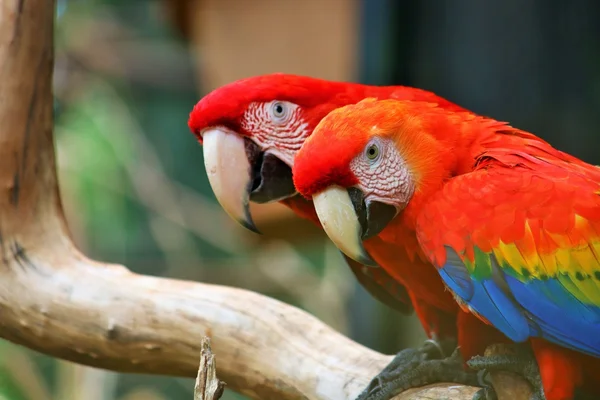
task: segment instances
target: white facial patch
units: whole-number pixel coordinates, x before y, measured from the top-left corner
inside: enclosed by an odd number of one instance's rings
[[[297,105],[291,102],[275,100],[275,101],[264,103],[255,102],[250,104],[242,119],[241,125],[244,130],[251,133],[251,139],[265,151],[269,150],[273,154],[292,167],[294,156],[309,135],[308,123],[304,122],[301,116],[301,108]]]
[[[359,187],[370,200],[375,200],[394,205],[400,209],[404,208],[410,200],[414,192],[414,183],[407,164],[391,141],[378,138],[374,138],[357,157],[352,160],[350,168],[359,180]]]

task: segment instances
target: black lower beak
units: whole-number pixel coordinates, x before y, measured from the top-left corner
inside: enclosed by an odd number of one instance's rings
[[[292,196],[296,194],[296,190],[293,183],[291,168],[277,157],[272,154],[263,152],[257,144],[245,138],[245,144],[246,154],[252,168],[251,174],[251,178],[248,189],[250,194],[250,200],[256,203],[267,203],[281,200]]]
[[[348,189],[348,192],[361,226],[361,239],[366,240],[379,234],[397,214],[397,208],[391,205],[376,201],[371,201],[366,205],[363,192],[359,189],[353,187]]]

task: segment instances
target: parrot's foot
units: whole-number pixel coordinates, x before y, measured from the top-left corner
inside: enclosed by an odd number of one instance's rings
[[[451,382],[474,386],[480,386],[477,373],[464,371],[462,358],[458,349],[445,359],[444,344],[429,340],[419,349],[406,349],[397,354],[390,364],[370,382],[366,389],[355,400],[387,400],[408,389],[438,382]]]
[[[545,400],[544,391],[536,359],[529,346],[514,344],[515,351],[510,354],[498,354],[486,356],[476,356],[470,359],[467,363],[471,369],[478,371],[485,376],[481,379],[486,381],[485,377],[489,372],[496,371],[501,371],[512,372],[522,377],[531,385],[533,392],[530,400]],[[497,400],[497,394],[489,381],[484,388],[480,390],[474,395],[473,400]]]
[[[492,384],[486,384],[486,386],[478,391],[473,395],[472,400],[498,400],[498,397],[494,389],[491,385]]]

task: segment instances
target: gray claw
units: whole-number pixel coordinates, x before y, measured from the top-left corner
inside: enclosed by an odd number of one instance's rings
[[[545,395],[536,359],[533,353],[529,347],[519,346],[519,349],[512,354],[502,354],[487,356],[476,356],[470,359],[467,363],[471,369],[485,373],[493,371],[503,371],[512,372],[522,377],[529,382],[533,390],[531,400],[545,400]],[[480,399],[493,400],[497,398],[491,384],[485,384],[484,388],[476,393],[473,400]],[[478,396],[483,396],[482,390],[484,390],[487,397],[475,397]],[[494,397],[488,397],[492,395],[492,391]]]
[[[463,362],[458,348],[454,351],[450,357],[444,358],[433,358],[432,356],[439,356],[442,351],[442,347],[428,340],[420,349],[406,349],[397,354],[390,364],[370,382],[366,389],[360,394],[356,400],[387,400],[408,389],[438,382],[453,382],[473,386],[478,386],[478,378],[477,373],[464,371]]]
[[[473,395],[472,400],[498,400],[497,394],[496,393],[492,386],[488,386],[483,388],[478,391]]]

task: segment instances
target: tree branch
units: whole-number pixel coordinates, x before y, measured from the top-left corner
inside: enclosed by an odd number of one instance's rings
[[[391,359],[351,341],[307,313],[278,301],[249,291],[227,287],[137,275],[118,265],[110,265],[88,259],[74,247],[64,219],[58,191],[52,128],[53,2],[45,0],[4,0],[0,15],[0,163],[0,336],[13,342],[55,357],[83,364],[118,371],[195,377],[197,369],[201,337],[210,336],[219,362],[219,376],[232,388],[253,398],[270,399],[353,399]],[[438,386],[408,391],[398,397],[402,399],[426,399],[437,398],[468,399],[476,388]]]
[[[216,375],[216,362],[210,346],[210,339],[207,337],[202,338],[200,356],[200,363],[194,389],[194,400],[218,400],[222,395],[225,383],[221,381],[219,381]]]

